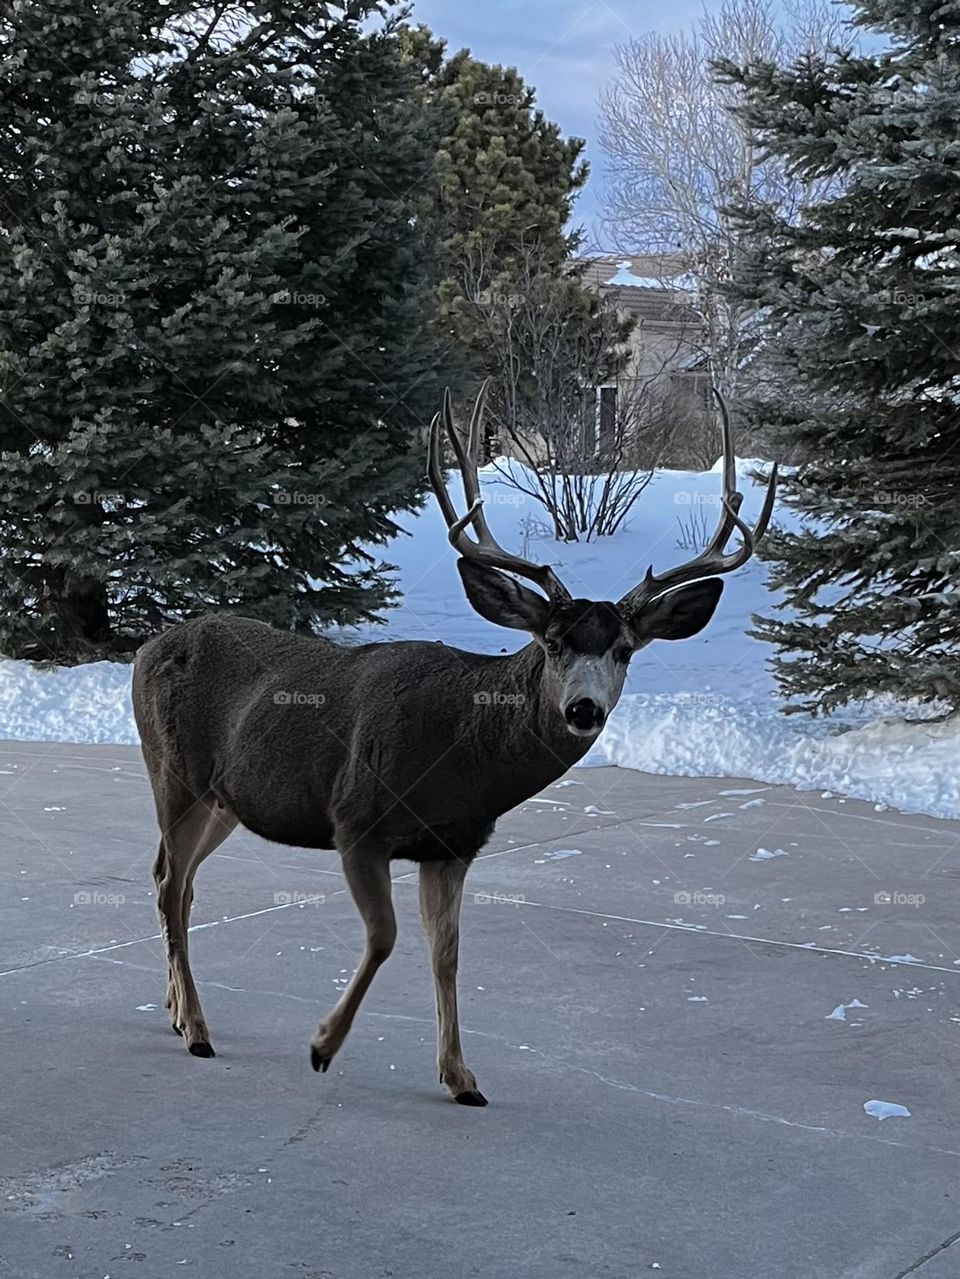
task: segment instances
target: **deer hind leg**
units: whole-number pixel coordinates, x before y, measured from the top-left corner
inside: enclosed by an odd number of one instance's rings
[[[430,946],[436,993],[438,1025],[438,1064],[440,1080],[459,1103],[474,1106],[483,1106],[488,1103],[477,1087],[477,1080],[464,1061],[460,1039],[457,993],[461,905],[467,862],[454,861],[422,862],[419,875],[421,919]]]
[[[326,1071],[332,1059],[345,1040],[364,996],[379,968],[392,952],[396,937],[396,922],[392,902],[389,860],[385,854],[357,849],[342,854],[343,871],[353,898],[366,927],[366,945],[361,962],[337,1004],[320,1024],[311,1042],[311,1063],[316,1071]]]
[[[179,787],[178,804],[160,817],[163,835],[154,870],[158,906],[167,953],[168,967],[167,1005],[174,1030],[183,1037],[191,1055],[211,1058],[214,1054],[189,964],[188,947],[189,917],[193,894],[193,880],[198,866],[227,838],[238,822],[210,793],[197,800]]]
[[[167,854],[164,840],[162,836],[152,871],[155,887],[158,912],[161,918],[161,925],[167,957],[167,983],[165,999],[165,1006],[170,1016],[173,1029],[177,1030],[178,1008],[172,968],[170,962],[165,915],[160,905],[161,899],[161,887],[164,883],[167,875]]]

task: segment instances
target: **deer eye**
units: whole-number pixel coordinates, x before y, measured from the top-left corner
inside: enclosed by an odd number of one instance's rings
[[[553,656],[557,656],[560,654],[562,645],[558,639],[548,639],[546,642],[546,649],[549,655]]]
[[[627,664],[631,658],[633,650],[630,646],[623,645],[616,648],[613,654],[615,661],[622,664]]]

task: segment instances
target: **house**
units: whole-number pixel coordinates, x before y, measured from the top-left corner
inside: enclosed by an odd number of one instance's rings
[[[581,260],[583,286],[607,298],[621,314],[635,319],[626,365],[615,382],[594,389],[591,406],[594,420],[586,422],[583,452],[604,454],[623,431],[625,417],[643,418],[646,440],[638,438],[638,448],[653,464],[696,465],[697,442],[708,432],[712,412],[709,361],[696,308],[696,283],[683,273],[679,260],[670,255],[596,256]]]
[[[544,333],[542,366],[532,370],[522,366],[539,389],[522,416],[488,414],[485,442],[486,457],[509,454],[532,466],[562,473],[652,469],[657,466],[689,467],[710,466],[716,456],[710,371],[694,280],[683,274],[678,260],[667,255],[630,256],[608,255],[582,258],[574,262],[585,290],[599,294],[617,315],[634,320],[622,366],[612,380],[594,386],[585,374],[573,369],[574,395],[570,395],[571,369],[561,338],[565,316],[561,311],[549,314],[550,323],[538,328],[545,310],[540,300],[531,303],[519,292],[520,310],[504,307],[507,322],[515,322],[523,334],[526,323],[534,334]],[[520,368],[511,348],[509,369]],[[510,403],[515,414],[517,398]]]

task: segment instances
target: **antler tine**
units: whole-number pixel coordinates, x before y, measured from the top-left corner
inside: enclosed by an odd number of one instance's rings
[[[649,568],[642,582],[625,594],[617,604],[625,617],[671,590],[689,582],[735,570],[747,562],[767,527],[772,513],[776,494],[777,466],[773,466],[760,516],[752,530],[739,516],[743,496],[736,488],[736,463],[732,429],[726,403],[715,386],[713,390],[721,411],[723,448],[721,514],[713,537],[700,553],[689,561],[658,576]],[[733,552],[725,552],[725,547],[734,529],[740,533],[741,543]]]
[[[741,535],[741,544],[734,551],[717,555],[705,562],[717,565],[717,571],[727,572],[740,567],[751,557],[757,539],[753,530],[740,518],[738,510],[740,503],[734,504],[733,500],[724,499],[723,504],[726,510],[727,520]],[[742,499],[742,495],[738,493],[734,496]]]
[[[712,390],[720,408],[722,424],[724,467],[724,495],[730,499],[738,513],[743,500],[742,495],[736,489],[736,463],[733,439],[733,434],[726,402],[717,388],[713,386]],[[766,530],[774,508],[778,471],[778,463],[773,463],[760,515],[751,533],[753,545],[759,542]],[[734,517],[719,544],[722,549],[735,527],[743,534],[743,525]]]
[[[454,421],[450,388],[445,386],[442,401],[442,419],[446,434],[453,448],[460,473],[465,496],[468,506],[472,505],[480,495],[479,480],[469,450],[464,449],[463,441]]]
[[[758,542],[763,536],[766,530],[773,512],[775,500],[778,475],[778,463],[773,463],[762,510],[753,531],[754,543]]]
[[[440,413],[434,415],[429,428],[427,477],[440,506],[448,529],[453,527],[458,518],[446,487],[442,463]]]
[[[742,502],[742,495],[736,491],[736,463],[732,430],[726,402],[717,388],[712,387],[721,411],[724,461],[724,494],[735,501],[735,508],[738,513]],[[754,546],[762,538],[769,523],[774,507],[778,474],[778,466],[775,461],[772,467],[760,515],[752,531],[752,537]],[[733,521],[720,545],[725,544],[737,521]],[[739,531],[744,532],[741,525]]]
[[[492,379],[488,377],[483,382],[476,397],[470,420],[467,435],[469,452],[471,459],[478,459],[480,451],[480,431],[487,398]]]
[[[737,490],[736,463],[731,423],[726,403],[716,387],[711,387],[720,409],[723,464],[722,471],[722,515],[713,539],[705,550],[716,549],[721,552],[735,526],[729,517],[729,509],[727,502],[734,504],[737,511],[742,503],[742,496]]]
[[[464,542],[469,546],[469,540],[460,537],[465,528],[475,516],[478,506],[479,499],[475,500],[465,516],[459,518],[447,489],[443,468],[441,433],[441,414],[436,414],[431,422],[429,432],[427,477],[440,506],[448,531],[448,539],[455,548],[459,550]]]
[[[486,379],[480,389],[473,408],[466,444],[454,421],[449,388],[445,388],[441,411],[431,422],[427,475],[447,523],[449,541],[462,556],[523,576],[537,583],[554,600],[570,599],[570,595],[549,566],[538,565],[508,552],[495,540],[485,520],[478,470],[481,422],[490,380]],[[443,471],[440,437],[441,423],[449,438],[459,467],[468,510],[459,518],[448,492]],[[467,537],[466,530],[471,525],[476,529],[477,542]]]
[[[490,531],[482,510],[482,499],[478,471],[478,460],[480,449],[480,438],[479,429],[491,379],[487,378],[483,382],[475,401],[471,416],[466,446],[454,420],[449,387],[445,388],[443,400],[443,421],[460,469],[464,493],[479,542],[506,554],[497,544]],[[470,522],[465,516],[462,527]]]

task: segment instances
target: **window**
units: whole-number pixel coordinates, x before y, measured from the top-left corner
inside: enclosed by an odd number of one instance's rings
[[[599,453],[604,453],[612,449],[616,444],[617,386],[603,386],[598,389],[598,432],[597,445]]]
[[[581,424],[581,451],[584,458],[593,457],[614,447],[616,436],[617,404],[617,387],[611,385],[589,388],[584,391]]]

